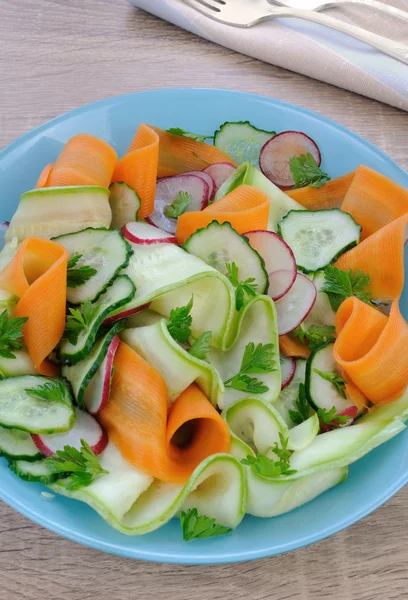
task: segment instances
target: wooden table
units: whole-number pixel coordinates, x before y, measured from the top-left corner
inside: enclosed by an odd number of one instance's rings
[[[395,109],[229,51],[206,42],[127,5],[126,0],[0,0],[0,79],[1,83],[0,148],[34,127],[68,110],[105,97],[145,89],[179,86],[222,87],[259,93],[295,103],[332,118],[362,135],[387,153],[403,167],[408,168],[407,136],[408,115]],[[32,523],[5,505],[0,503],[0,600],[126,600],[130,599],[155,600],[163,597],[172,600],[319,600],[401,600],[407,597],[408,573],[408,491],[407,487],[375,513],[347,530],[315,545],[283,556],[238,565],[206,567],[187,567],[149,564],[107,555],[72,543]]]

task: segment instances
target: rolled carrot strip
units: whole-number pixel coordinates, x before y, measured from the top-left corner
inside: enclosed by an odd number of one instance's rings
[[[349,297],[341,305],[336,315],[336,325],[337,337],[333,350],[333,356],[336,361],[359,390],[373,403],[383,403],[391,401],[401,395],[408,383],[408,326],[400,312],[397,299],[393,302],[389,318],[371,306],[354,297]]]
[[[47,187],[47,182],[53,167],[53,163],[50,163],[46,165],[41,173],[37,182],[35,188],[40,188]]]
[[[155,131],[149,126],[142,123],[139,127],[127,153],[118,162],[114,172],[112,180],[117,181],[124,182],[134,189],[141,199],[141,206],[139,210],[139,219],[144,218],[153,213],[159,155],[159,137]]]
[[[115,150],[105,141],[89,134],[78,134],[70,139],[64,147],[60,155],[55,162],[53,167],[47,179],[46,187],[59,186],[99,186],[108,188],[110,184],[113,172],[117,162],[117,156]]]
[[[245,185],[241,185],[219,200],[213,203],[201,211],[186,212],[179,217],[176,232],[176,236],[180,243],[184,243],[188,237],[198,230],[205,227],[214,220],[220,223],[229,222],[236,231],[241,234],[251,230],[263,230],[267,229],[270,201],[267,195],[252,186]]]
[[[24,341],[35,367],[40,374],[47,375],[56,375],[59,371],[58,367],[46,359],[57,345],[62,337],[65,325],[66,287],[68,252],[61,246],[53,241],[37,238],[28,238],[23,241],[16,254],[0,274],[0,288],[20,297],[16,307],[15,315],[28,318],[23,330]]]
[[[157,127],[151,126],[154,131],[158,134],[160,140],[158,174],[159,177],[171,176],[195,170],[202,170],[212,164],[223,162],[227,162],[237,166],[233,159],[228,155],[214,146],[203,142],[198,142],[193,139],[169,133]]]
[[[167,422],[167,395],[165,382],[158,372],[125,343],[121,342],[114,359],[114,374],[109,404],[99,414],[100,421],[107,431],[110,438],[120,451],[123,457],[144,472],[163,481],[178,483],[185,483],[197,465],[211,454],[228,451],[230,443],[229,429],[225,422],[201,391],[195,384],[190,385],[173,404]],[[191,425],[192,437],[183,447],[178,447],[173,441],[175,434],[187,423]]]
[[[303,344],[300,340],[293,338],[288,335],[284,335],[279,337],[279,343],[280,351],[284,354],[289,357],[306,359],[310,356],[311,352],[307,345]]]
[[[306,187],[285,191],[286,194],[309,210],[329,209],[339,207],[343,201],[349,188],[355,176],[356,171],[347,174],[329,181],[319,188],[310,187]]]
[[[368,287],[375,299],[386,301],[392,300],[400,296],[404,283],[404,260],[403,251],[406,240],[408,223],[408,213],[393,221],[367,238],[355,247],[344,254],[336,261],[335,266],[343,270],[352,269],[353,271],[360,270],[370,275],[370,283]]]
[[[362,227],[362,240],[366,238],[408,212],[408,190],[397,184],[387,177],[364,166],[359,166],[340,208],[344,211],[350,213],[353,217]]]

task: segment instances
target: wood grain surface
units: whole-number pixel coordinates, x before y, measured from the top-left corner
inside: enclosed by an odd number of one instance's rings
[[[178,86],[221,87],[259,93],[292,102],[334,119],[365,137],[387,153],[404,168],[408,168],[408,115],[398,110],[234,53],[206,42],[129,6],[124,0],[0,0],[0,148],[34,127],[68,110],[105,97],[139,90]],[[408,486],[376,512],[351,528],[315,545],[283,556],[243,564],[206,567],[184,567],[143,563],[108,555],[76,545],[32,523],[0,502],[0,600],[125,600],[137,598],[144,600],[241,600],[402,600],[408,597]]]

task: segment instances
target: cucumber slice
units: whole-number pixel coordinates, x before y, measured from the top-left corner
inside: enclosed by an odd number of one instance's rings
[[[68,339],[63,338],[60,345],[60,356],[63,363],[73,365],[84,359],[91,351],[102,323],[108,316],[116,310],[122,307],[133,299],[135,292],[135,286],[128,276],[124,275],[120,275],[93,306],[94,311],[92,320],[88,326],[80,331],[78,338],[75,344],[71,343]]]
[[[315,371],[316,369],[322,372],[331,372],[338,373],[338,366],[333,357],[333,342],[329,342],[318,348],[312,353],[307,361],[305,380],[305,389],[307,400],[315,410],[322,408],[328,411],[334,407],[336,408],[336,412],[340,413],[354,404],[351,401],[342,397],[333,384],[325,379]]]
[[[11,460],[8,465],[11,471],[12,471],[21,479],[28,482],[34,482],[41,483],[45,485],[49,485],[57,480],[61,477],[61,473],[52,473],[44,459],[33,462],[31,462],[24,460]]]
[[[294,427],[294,424],[291,419],[289,413],[290,410],[296,410],[296,402],[298,398],[299,384],[305,382],[306,360],[300,359],[296,359],[296,368],[294,377],[288,386],[282,390],[277,400],[274,404],[274,408],[278,411],[286,423],[289,429]]]
[[[15,307],[19,299],[17,296],[6,291],[0,289],[0,315],[4,310],[8,310],[8,317],[13,317],[15,313]]]
[[[224,386],[217,372],[211,364],[203,360],[195,358],[175,341],[169,333],[165,321],[162,319],[154,324],[125,330],[120,335],[121,339],[138,353],[161,374],[166,384],[169,404],[173,403],[190,384],[195,382],[214,405],[220,404],[224,390]]]
[[[9,263],[16,253],[18,249],[20,244],[17,237],[13,237],[11,240],[6,243],[0,252],[0,271]]]
[[[316,272],[335,261],[339,256],[357,244],[360,240],[361,226],[357,224],[350,214],[335,208],[329,210],[303,211],[292,210],[282,218],[278,224],[278,232],[284,240],[291,248],[294,254],[298,268],[306,273]]]
[[[71,384],[74,395],[77,401],[78,406],[84,410],[86,410],[84,399],[85,392],[91,380],[101,365],[105,358],[109,346],[115,335],[125,327],[125,321],[121,320],[114,324],[112,328],[99,340],[95,344],[90,352],[85,358],[74,365],[70,366],[63,366],[62,373]]]
[[[311,444],[315,438],[319,434],[320,426],[319,419],[316,413],[315,413],[304,422],[296,426],[289,431],[289,439],[288,448],[292,450],[302,450]]]
[[[138,220],[138,214],[141,204],[140,198],[134,189],[124,182],[113,182],[110,187],[110,192],[109,201],[112,212],[112,218],[111,227],[112,229],[116,228],[120,229],[129,222],[136,221]]]
[[[197,231],[188,238],[183,247],[187,252],[200,258],[226,276],[228,272],[226,265],[233,262],[237,265],[240,282],[251,278],[255,279],[258,294],[266,293],[269,285],[268,276],[265,267],[265,263],[257,251],[252,248],[246,238],[236,232],[228,222],[220,224],[215,220],[206,227]]]
[[[277,133],[274,131],[267,131],[259,129],[253,125],[248,121],[242,121],[238,122],[226,122],[214,133],[214,145],[230,156],[239,166],[246,161],[258,167],[260,151],[263,145]]]
[[[89,301],[94,302],[102,295],[117,276],[122,268],[126,267],[133,252],[131,247],[118,230],[111,230],[104,228],[88,228],[81,231],[52,238],[68,251],[70,260],[73,256],[82,255],[75,265],[74,270],[86,265],[98,271],[87,281],[77,287],[67,287],[67,302],[77,305]]]
[[[304,207],[291,198],[276,186],[268,179],[256,168],[248,163],[243,163],[225,182],[216,193],[215,200],[219,200],[242,184],[246,184],[255,187],[266,194],[270,199],[270,207],[268,223],[268,230],[277,232],[278,221],[291,210],[306,211]]]
[[[109,227],[111,222],[111,209],[109,203],[109,192],[106,188],[95,186],[67,186],[65,187],[57,187],[39,188],[26,192],[21,196],[19,205],[10,223],[6,236],[6,241],[11,241],[15,236],[20,241],[31,236],[49,239],[64,233],[69,233],[82,230],[88,227]]]
[[[63,379],[52,379],[47,377],[26,375],[28,376],[12,377],[0,381],[0,425],[7,428],[13,428],[33,433],[55,433],[67,431],[73,424],[75,420],[75,415],[72,403],[72,398],[68,386]],[[28,394],[26,390],[34,389],[52,381],[61,382],[65,388],[65,400],[49,400],[34,397]]]
[[[0,426],[0,456],[4,456],[7,460],[17,460],[36,461],[42,459],[42,454],[38,449],[32,440],[31,435],[27,432],[16,429],[7,429]]]
[[[38,373],[27,351],[23,350],[19,350],[17,351],[13,351],[15,358],[13,359],[0,356],[0,374],[1,378],[25,375],[34,375]]]
[[[336,313],[332,309],[327,294],[321,291],[325,282],[325,278],[324,271],[319,271],[313,274],[313,282],[317,291],[316,300],[310,312],[304,321],[304,323],[307,328],[311,325],[321,325],[334,326]]]

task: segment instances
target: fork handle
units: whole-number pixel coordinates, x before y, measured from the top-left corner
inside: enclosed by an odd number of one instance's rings
[[[351,0],[353,3],[365,5],[379,11],[404,21],[408,22],[408,12],[394,7],[384,3],[377,0]],[[347,4],[351,1],[347,0]]]
[[[316,23],[344,33],[357,39],[408,65],[408,46],[373,33],[361,28],[321,13],[309,10],[282,7],[279,13],[279,17],[297,18]]]

